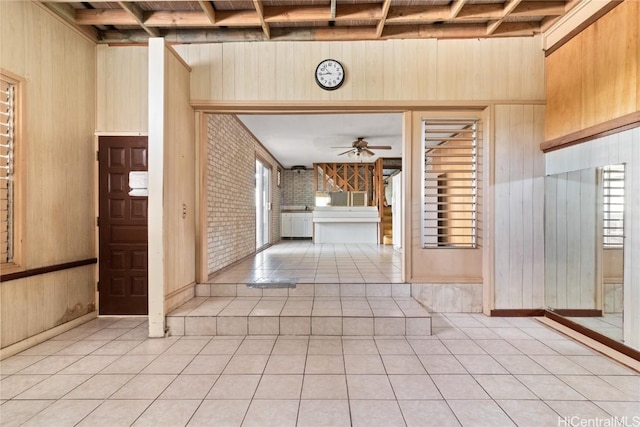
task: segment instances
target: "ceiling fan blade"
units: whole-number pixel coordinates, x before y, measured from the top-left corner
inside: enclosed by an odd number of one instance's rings
[[[354,147],[342,146],[334,146],[329,148],[335,149],[344,148],[352,148]]]
[[[368,146],[366,148],[371,149],[375,149],[388,150],[393,148],[390,146]]]
[[[353,151],[353,149],[350,149],[346,151],[338,154],[339,155],[341,155],[348,154],[348,153]]]

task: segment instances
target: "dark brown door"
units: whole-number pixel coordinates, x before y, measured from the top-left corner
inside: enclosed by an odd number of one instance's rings
[[[147,215],[148,197],[130,196],[129,175],[130,171],[147,171],[147,137],[99,137],[99,313],[115,315],[147,314],[148,310],[147,227]]]

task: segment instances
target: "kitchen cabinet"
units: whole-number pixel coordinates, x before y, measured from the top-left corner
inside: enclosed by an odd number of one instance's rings
[[[293,213],[281,213],[281,237],[304,238],[311,238],[312,236],[313,225],[312,218],[312,212],[295,212]]]

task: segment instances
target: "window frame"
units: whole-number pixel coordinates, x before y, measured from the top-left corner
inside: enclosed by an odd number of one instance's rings
[[[14,86],[14,99],[15,105],[14,109],[13,166],[13,202],[12,235],[13,239],[12,246],[13,256],[11,262],[2,263],[2,275],[18,272],[25,270],[26,263],[24,257],[25,209],[25,164],[26,150],[24,144],[24,114],[25,110],[24,105],[26,80],[19,76],[4,69],[0,68],[0,78]]]
[[[476,116],[458,116],[454,115],[442,117],[426,115],[421,118],[421,182],[421,206],[420,217],[421,223],[420,248],[424,250],[444,249],[449,250],[455,249],[460,250],[479,249],[481,245],[481,214],[482,174],[481,170],[483,134],[483,118]],[[453,198],[466,197],[471,197],[471,218],[467,219],[471,225],[462,227],[449,225],[449,221],[455,221],[455,218],[440,218],[441,206],[448,204],[448,196],[440,191],[440,178],[451,173],[457,173],[459,166],[446,166],[442,171],[432,170],[427,170],[427,166],[434,158],[429,156],[429,152],[437,148],[427,143],[428,126],[435,126],[437,135],[437,126],[446,126],[450,124],[455,125],[467,124],[460,131],[472,137],[471,144],[452,149],[469,149],[470,167],[469,187],[472,193],[459,194]],[[470,243],[447,243],[443,237],[442,230],[462,228],[471,230],[468,234],[448,236],[459,238],[470,238]],[[429,180],[435,183],[438,188],[434,194],[428,195],[426,187],[428,173],[433,175]],[[457,135],[453,134],[442,139],[448,141],[455,141]],[[442,154],[435,154],[435,160],[441,162],[438,158],[447,157]],[[428,220],[432,222],[431,226],[427,227]],[[428,219],[428,215],[435,215],[433,218]],[[435,210],[428,210],[435,206]],[[435,176],[438,172],[442,173]]]
[[[602,166],[602,246],[605,249],[624,249],[625,221],[626,177],[627,176],[626,163]],[[619,233],[610,232],[609,230],[619,230]],[[621,209],[614,209],[613,206],[621,206]],[[615,185],[616,182],[621,183],[621,185]]]

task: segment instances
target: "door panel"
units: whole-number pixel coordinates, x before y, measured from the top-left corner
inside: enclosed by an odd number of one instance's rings
[[[147,230],[147,197],[129,197],[129,171],[147,171],[147,137],[99,137],[99,216],[100,220],[99,267],[99,313],[115,315],[148,314]]]

